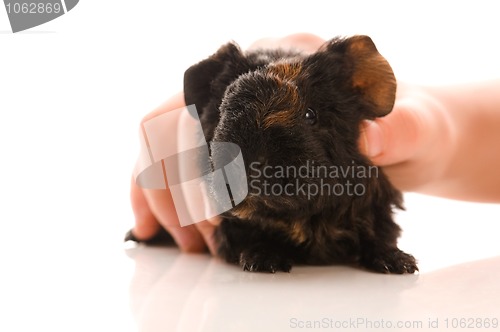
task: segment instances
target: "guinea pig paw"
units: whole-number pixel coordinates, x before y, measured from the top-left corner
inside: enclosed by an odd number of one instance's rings
[[[278,254],[267,252],[269,251],[255,249],[252,249],[243,251],[240,255],[239,262],[244,271],[257,272],[263,272],[276,273],[277,271],[290,272],[292,265],[292,260],[288,258]]]
[[[419,270],[417,264],[416,260],[413,256],[402,251],[398,249],[388,251],[368,259],[365,259],[360,263],[365,267],[376,272],[382,273],[399,274],[412,274]]]

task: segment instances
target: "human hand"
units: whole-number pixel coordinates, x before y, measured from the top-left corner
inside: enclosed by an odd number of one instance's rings
[[[135,216],[135,226],[132,230],[133,238],[141,241],[145,241],[149,240],[159,233],[162,227],[168,232],[183,251],[190,252],[200,252],[206,250],[207,246],[212,253],[215,250],[212,236],[214,227],[218,222],[217,217],[190,225],[182,227],[180,226],[179,219],[173,201],[172,195],[169,189],[147,189],[139,187],[135,180],[132,178],[131,189],[131,200],[132,206]],[[180,115],[166,124],[165,132],[169,133],[167,139],[171,140],[175,140],[174,144],[181,145],[185,143],[179,140],[178,132],[178,127],[182,127],[182,133],[189,131],[190,127],[193,127],[192,122],[188,122],[185,118],[190,116],[185,112],[178,112],[171,116]],[[179,93],[168,100],[162,105],[142,119],[141,125],[156,117],[168,112],[181,108],[185,106],[183,93]],[[185,139],[189,134],[181,136]],[[202,201],[202,197],[196,201]],[[203,205],[199,208],[203,209]]]
[[[392,184],[402,191],[416,191],[424,193],[434,193],[440,190],[437,179],[441,178],[447,167],[454,152],[455,142],[455,136],[449,116],[444,107],[432,94],[429,89],[398,82],[398,87],[395,104],[392,112],[387,116],[371,121],[366,121],[362,124],[360,140],[360,149],[366,155],[377,165],[382,166]]]

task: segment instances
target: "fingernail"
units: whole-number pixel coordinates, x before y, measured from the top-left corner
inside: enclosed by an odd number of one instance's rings
[[[124,242],[130,241],[139,242],[139,241],[135,236],[132,231],[132,230],[133,229],[129,230],[126,234],[124,238]]]
[[[381,154],[383,150],[383,138],[381,129],[377,123],[373,121],[366,121],[364,127],[363,131],[364,149],[367,156],[371,158],[375,157]]]

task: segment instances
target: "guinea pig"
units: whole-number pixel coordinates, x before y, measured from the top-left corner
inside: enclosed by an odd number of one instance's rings
[[[325,43],[317,52],[310,54],[287,50],[259,50],[244,52],[234,43],[225,44],[213,55],[187,69],[184,76],[184,93],[186,105],[195,105],[198,111],[204,136],[208,143],[229,142],[236,144],[241,149],[248,183],[248,195],[237,205],[220,215],[221,221],[214,235],[218,247],[217,254],[228,262],[240,265],[244,270],[265,272],[290,271],[293,264],[353,264],[369,270],[384,273],[413,273],[418,270],[414,257],[398,249],[397,242],[401,230],[393,219],[393,209],[402,209],[402,194],[392,186],[380,167],[374,166],[358,149],[361,121],[384,116],[391,112],[394,104],[397,84],[392,69],[368,36],[354,36],[349,38],[335,38]],[[223,167],[224,157],[223,144],[212,144],[209,152],[211,165],[215,170]]]
[[[290,271],[293,264],[354,264],[373,271],[385,273],[413,273],[418,270],[414,257],[398,249],[397,245],[400,229],[393,219],[393,208],[402,209],[402,195],[388,180],[381,168],[374,166],[358,149],[361,120],[385,116],[391,112],[394,104],[397,84],[392,69],[368,36],[355,36],[348,38],[335,38],[327,42],[315,53],[308,55],[296,51],[272,50],[260,50],[244,52],[234,43],[225,44],[216,53],[188,69],[184,77],[185,105],[196,105],[207,142],[230,142],[239,145],[245,163],[249,192],[241,203],[221,215],[222,221],[215,232],[218,254],[230,263],[239,264],[244,270],[265,272]],[[219,156],[225,152],[214,149],[210,150],[212,166],[218,169]]]

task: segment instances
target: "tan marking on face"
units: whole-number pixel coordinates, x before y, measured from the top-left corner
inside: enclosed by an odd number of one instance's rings
[[[287,81],[294,81],[299,75],[301,73],[302,67],[300,63],[292,63],[284,61],[273,64],[269,66],[269,72],[275,75],[282,80]]]
[[[284,111],[279,111],[275,113],[271,114],[265,116],[262,122],[263,128],[267,129],[268,128],[272,126],[277,125],[284,126],[284,127],[288,126],[292,123],[294,118],[294,114],[293,110],[282,110]]]
[[[277,82],[280,89],[282,89],[279,94],[276,95],[274,100],[269,104],[276,105],[281,110],[274,110],[263,117],[262,124],[264,128],[268,128],[274,125],[289,126],[293,121],[296,115],[296,108],[298,108],[300,104],[300,99],[296,83],[296,78],[300,75],[302,67],[300,63],[293,63],[284,61],[273,64],[268,67],[268,74]],[[287,108],[281,109],[282,105],[287,105]]]

